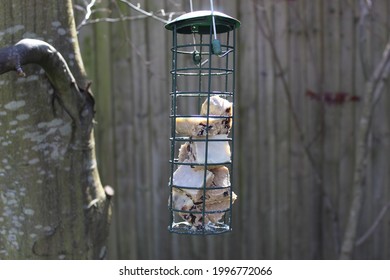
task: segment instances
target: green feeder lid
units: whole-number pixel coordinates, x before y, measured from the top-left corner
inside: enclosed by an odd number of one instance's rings
[[[177,28],[177,33],[188,34],[195,33],[206,34],[210,34],[210,27],[212,24],[212,15],[211,11],[198,11],[194,12],[190,12],[180,16],[166,24],[165,28],[172,31],[175,25]],[[215,19],[216,31],[218,33],[225,33],[230,31],[240,26],[240,21],[221,12],[214,11],[213,15]]]

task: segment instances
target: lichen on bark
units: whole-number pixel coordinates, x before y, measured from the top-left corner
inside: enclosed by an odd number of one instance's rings
[[[12,7],[6,5],[0,15],[6,17],[5,13],[15,9],[13,18],[5,29],[5,23],[0,21],[0,30],[7,30],[0,39],[0,86],[0,146],[0,259],[89,259],[106,258],[106,243],[110,213],[110,201],[106,195],[100,181],[96,163],[93,132],[94,99],[85,83],[86,78],[83,74],[83,68],[76,59],[77,47],[73,23],[67,12],[71,7],[71,1],[53,1],[54,3],[39,0],[30,2],[23,6],[21,1],[16,1]],[[14,45],[13,39],[22,32],[27,35],[43,33],[42,30],[27,30],[34,25],[14,23],[19,20],[30,20],[23,17],[30,5],[40,4],[57,11],[57,15],[47,16],[58,16],[57,23],[51,25],[53,42],[60,37],[74,40],[65,42],[64,57],[70,57],[77,80],[73,76],[63,56],[52,45],[40,40],[21,40]],[[31,14],[34,21],[46,20],[37,18],[38,14]],[[19,76],[13,72],[5,73],[12,70],[18,71]],[[61,27],[65,32],[57,32]],[[59,18],[62,9],[64,13]],[[23,19],[18,19],[19,13]]]

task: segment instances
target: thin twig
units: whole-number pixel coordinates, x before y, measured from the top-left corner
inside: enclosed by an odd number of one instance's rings
[[[122,21],[126,21],[144,19],[150,17],[159,21],[165,24],[171,21],[174,16],[183,14],[185,12],[170,12],[168,13],[163,9],[158,10],[158,12],[149,12],[142,9],[139,5],[135,5],[128,1],[124,0],[117,0],[119,1],[126,4],[126,5],[140,13],[142,15],[129,16],[125,16],[121,14],[121,16],[117,18],[113,18],[105,17],[95,19],[91,19],[91,17],[94,13],[107,9],[93,9],[96,5],[96,0],[92,0],[85,8],[77,4],[77,9],[86,13],[81,23],[77,26],[77,30],[79,30],[84,26],[91,24],[99,23],[103,22],[112,23],[116,23]],[[157,16],[161,15],[162,17]],[[161,18],[163,17],[168,19]]]
[[[147,16],[155,19],[165,24],[169,22],[168,21],[157,16],[152,12],[148,12],[144,10],[138,6],[137,6],[126,0],[118,0],[121,2],[127,5],[138,12]]]
[[[109,23],[116,23],[122,21],[134,20],[138,20],[147,18],[147,16],[143,15],[140,15],[136,16],[125,16],[118,18],[100,18],[86,21],[83,25],[83,26],[91,24],[102,23],[102,22]]]
[[[378,216],[370,228],[356,241],[355,246],[359,246],[365,242],[374,232],[378,226],[385,215],[387,211],[390,207],[390,202],[384,206],[381,210]]]
[[[366,175],[366,168],[368,153],[368,145],[367,140],[371,125],[375,98],[379,98],[382,92],[386,78],[389,74],[390,66],[390,41],[388,41],[381,60],[378,64],[370,79],[366,85],[366,92],[363,101],[363,105],[359,125],[359,131],[357,137],[357,146],[355,154],[355,161],[353,185],[352,202],[350,209],[346,228],[340,255],[340,259],[351,259],[356,243],[357,228],[360,214],[363,202],[363,186]]]
[[[260,10],[264,14],[263,17],[266,26],[260,23],[260,19],[255,12],[257,24],[262,32],[264,37],[266,38],[270,45],[274,62],[278,69],[282,83],[289,108],[292,115],[293,122],[297,130],[299,138],[302,144],[305,153],[313,169],[314,173],[317,183],[321,184],[322,180],[320,175],[316,167],[315,161],[310,151],[305,143],[305,138],[303,130],[300,124],[298,116],[293,106],[292,97],[290,89],[287,81],[285,77],[283,68],[279,59],[276,49],[274,35],[271,29],[267,14],[265,13],[265,9],[257,4],[253,1],[253,3],[256,9]]]
[[[91,2],[87,5],[86,9],[86,13],[84,18],[82,22],[78,25],[76,29],[79,30],[79,28],[85,24],[89,19],[92,13],[92,7],[96,4],[96,0],[91,0]]]
[[[333,203],[329,196],[326,192],[323,187],[323,182],[320,173],[316,167],[316,163],[314,157],[310,150],[310,142],[308,146],[306,143],[305,136],[302,128],[300,124],[298,116],[293,106],[292,97],[291,91],[285,76],[283,68],[276,50],[275,41],[275,36],[271,28],[266,10],[262,7],[255,3],[255,0],[253,0],[254,7],[263,12],[263,19],[266,26],[260,23],[260,20],[256,12],[256,21],[263,35],[268,42],[271,48],[274,63],[276,64],[282,83],[289,108],[292,115],[293,122],[297,130],[299,138],[304,150],[304,153],[306,156],[314,173],[317,185],[321,187],[321,194],[323,197],[326,209],[329,210],[332,219],[334,236],[336,244],[339,244],[339,240],[337,237],[339,233],[339,228],[340,228],[336,212],[335,212]],[[337,245],[336,251],[338,251],[340,246]]]
[[[316,80],[316,84],[320,87],[318,91],[319,92],[321,92],[322,82],[323,78],[320,74],[317,66],[315,63],[316,59],[315,58],[314,50],[316,49],[314,46],[309,34],[308,30],[310,25],[306,19],[301,16],[301,10],[298,5],[290,5],[292,6],[292,10],[295,14],[295,16],[301,24],[303,32],[304,37],[308,46],[309,53],[310,59],[311,57],[312,66],[314,71],[314,75]],[[317,136],[314,137],[317,138]]]

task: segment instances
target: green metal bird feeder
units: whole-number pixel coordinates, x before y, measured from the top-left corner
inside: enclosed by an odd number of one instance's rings
[[[165,27],[173,32],[172,49],[172,67],[170,72],[172,79],[172,89],[170,93],[171,105],[170,117],[171,121],[170,149],[170,177],[168,185],[170,192],[168,203],[170,218],[169,231],[174,233],[203,235],[210,234],[218,234],[231,231],[232,215],[232,205],[237,197],[233,190],[234,120],[235,71],[236,31],[240,25],[239,21],[225,14],[214,11],[212,6],[210,11],[200,11],[187,13],[169,22]]]

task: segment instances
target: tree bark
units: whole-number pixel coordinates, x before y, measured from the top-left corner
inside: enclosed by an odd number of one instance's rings
[[[25,39],[13,45],[0,50],[0,107],[0,159],[0,259],[97,259],[105,258],[107,250],[106,245],[110,213],[110,196],[106,195],[100,181],[96,163],[93,132],[94,100],[88,86],[83,85],[79,87],[69,68],[73,69],[79,82],[85,83],[86,78],[79,53],[73,19],[71,1],[45,1],[38,0],[29,2],[15,1],[0,1],[3,9],[0,13],[0,46],[13,44],[16,38],[27,37],[41,38],[53,42],[64,42],[60,44],[63,56],[69,59],[70,68],[62,55],[51,45],[41,40]],[[12,70],[16,70],[20,77],[14,73],[5,73]],[[41,6],[41,10],[32,8]],[[36,63],[39,67],[29,65]],[[43,11],[44,17],[38,14]]]

